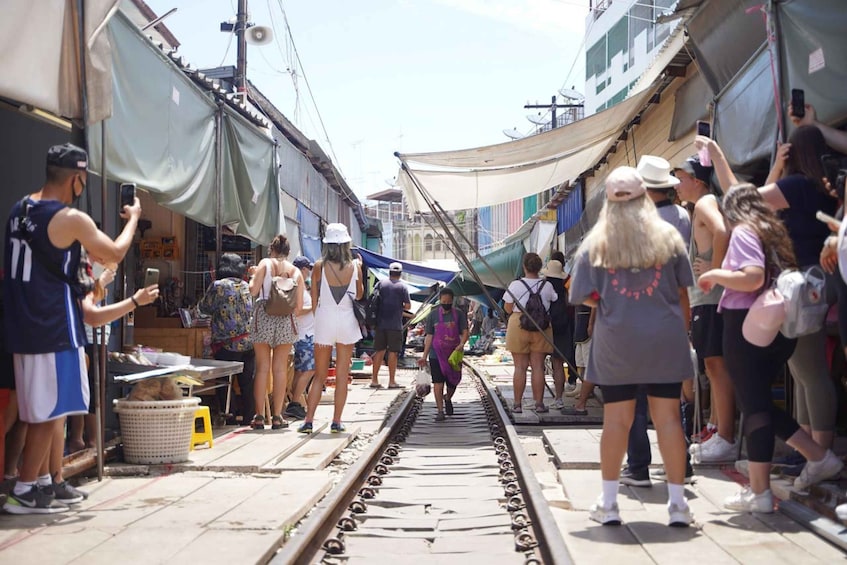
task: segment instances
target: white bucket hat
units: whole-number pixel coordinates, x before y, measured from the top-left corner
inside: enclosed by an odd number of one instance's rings
[[[649,155],[644,155],[639,160],[637,170],[643,179],[647,189],[662,189],[674,187],[680,183],[680,180],[671,174],[672,169],[669,162],[661,157]]]
[[[340,244],[352,242],[352,239],[347,230],[347,227],[343,224],[337,223],[333,223],[326,226],[325,235],[322,241],[328,244]]]

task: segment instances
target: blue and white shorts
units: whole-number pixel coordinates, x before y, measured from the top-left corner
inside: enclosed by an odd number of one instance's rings
[[[41,423],[57,419],[69,415],[88,413],[90,394],[83,347],[52,353],[26,354],[14,354],[14,367],[20,420],[29,423]]]
[[[303,372],[315,370],[314,341],[314,336],[308,336],[305,338],[297,341],[294,345],[294,370]]]

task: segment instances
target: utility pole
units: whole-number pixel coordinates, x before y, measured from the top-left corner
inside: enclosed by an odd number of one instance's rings
[[[238,0],[237,20],[235,26],[235,31],[237,38],[237,62],[235,82],[238,93],[246,92],[247,74],[247,60],[246,55],[247,43],[246,39],[247,21],[247,0]]]
[[[557,104],[557,95],[552,95],[551,102],[549,105],[540,105],[536,104],[534,105],[528,104],[524,105],[524,109],[550,109],[552,118],[551,123],[551,129],[557,128],[557,109],[564,108],[579,108],[583,107],[583,104]]]

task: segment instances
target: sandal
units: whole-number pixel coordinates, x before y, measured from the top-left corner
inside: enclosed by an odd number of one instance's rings
[[[549,412],[549,408],[543,404],[536,404],[535,408],[535,412],[538,413],[544,413]]]
[[[255,414],[250,424],[250,427],[255,430],[264,430],[265,421],[263,415]]]
[[[271,429],[274,430],[284,429],[289,427],[289,422],[283,419],[281,415],[276,415],[272,417],[272,422]]]
[[[514,414],[518,414],[522,413],[522,406],[520,405],[515,405],[514,407],[513,405],[512,412]]]

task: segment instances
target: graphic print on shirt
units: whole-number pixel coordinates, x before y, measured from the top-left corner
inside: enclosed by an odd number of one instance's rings
[[[662,265],[657,265],[651,269],[643,269],[633,268],[625,270],[628,276],[626,277],[629,281],[629,286],[621,282],[616,269],[607,269],[608,274],[612,277],[610,281],[614,291],[621,295],[638,301],[642,295],[651,296],[659,286],[662,276]]]

